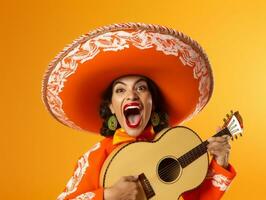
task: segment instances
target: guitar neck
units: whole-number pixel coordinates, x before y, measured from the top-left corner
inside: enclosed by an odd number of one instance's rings
[[[179,156],[178,161],[182,167],[183,168],[184,168],[190,164],[198,158],[207,152],[207,145],[210,143],[206,140],[191,150],[180,157]],[[228,128],[224,128],[224,129],[220,131],[214,135],[212,136],[215,137],[219,137],[224,135],[228,135],[231,136],[230,131],[229,132]]]

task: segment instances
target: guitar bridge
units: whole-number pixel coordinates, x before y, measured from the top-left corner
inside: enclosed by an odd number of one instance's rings
[[[147,199],[149,199],[153,197],[154,195],[155,197],[155,193],[149,181],[146,177],[144,173],[140,174],[138,177],[140,182],[142,186]]]

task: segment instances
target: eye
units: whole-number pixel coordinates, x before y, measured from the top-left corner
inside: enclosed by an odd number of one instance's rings
[[[147,90],[147,86],[145,85],[141,85],[137,87],[137,91],[146,91]]]
[[[122,93],[126,90],[123,88],[117,88],[116,90],[115,88],[115,93]]]

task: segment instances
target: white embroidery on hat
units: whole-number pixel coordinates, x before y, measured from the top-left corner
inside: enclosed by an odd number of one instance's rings
[[[66,196],[76,191],[79,184],[82,178],[86,171],[86,170],[89,166],[89,161],[88,163],[89,157],[89,155],[94,151],[95,151],[100,148],[100,143],[97,143],[79,159],[77,165],[78,165],[73,175],[67,183],[65,191],[58,196],[57,200],[64,200]]]
[[[193,113],[184,120],[183,122],[188,120],[198,113],[208,101],[209,97],[211,81],[210,72],[209,74],[205,62],[199,53],[196,52],[193,48],[174,36],[145,30],[139,30],[131,32],[121,31],[115,31],[104,33],[86,40],[85,41],[86,35],[80,39],[84,39],[80,44],[73,47],[70,46],[68,53],[59,61],[50,74],[47,84],[47,101],[50,109],[54,116],[63,123],[73,128],[81,130],[78,126],[67,117],[63,109],[62,101],[59,94],[60,94],[68,77],[72,75],[77,70],[78,62],[83,63],[95,57],[100,51],[119,51],[128,48],[132,45],[140,49],[146,49],[155,47],[157,51],[161,51],[166,55],[173,55],[178,57],[183,64],[193,68],[193,74],[195,79],[199,79],[199,92],[200,94],[198,102]]]

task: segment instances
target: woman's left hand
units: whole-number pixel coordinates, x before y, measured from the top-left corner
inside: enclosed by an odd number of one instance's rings
[[[207,146],[208,150],[210,153],[210,154],[214,156],[214,158],[219,165],[225,168],[227,168],[228,165],[229,155],[231,148],[230,143],[229,145],[230,136],[226,135],[219,137],[213,137],[209,139],[208,140],[209,144]]]

